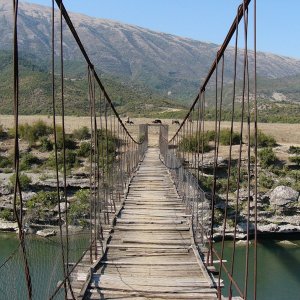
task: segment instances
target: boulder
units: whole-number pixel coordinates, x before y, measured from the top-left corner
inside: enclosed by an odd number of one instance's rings
[[[18,226],[16,222],[7,222],[9,221],[0,220],[0,231],[6,231],[4,232],[11,231],[16,231],[18,228]]]
[[[66,210],[66,206],[65,202],[60,202],[60,205],[59,203],[61,213],[64,213]],[[53,213],[54,212],[58,213],[59,212],[59,208],[57,204],[53,209]],[[67,203],[67,208],[69,208],[69,203]]]
[[[277,243],[283,246],[294,247],[298,247],[298,244],[292,242],[288,240],[283,240]]]
[[[237,231],[241,233],[246,233],[247,231],[247,222],[241,222],[237,224]],[[254,228],[254,224],[250,223],[249,224],[249,230],[250,232],[254,231],[255,227]]]
[[[258,225],[257,227],[258,231],[263,232],[277,232],[279,230],[279,226],[277,224],[271,223],[270,224],[264,225]]]
[[[1,184],[0,187],[0,196],[4,195],[8,195],[11,194],[11,188],[10,190],[9,186],[6,186]]]
[[[56,231],[51,229],[43,229],[45,230],[40,230],[36,232],[36,234],[43,237],[47,237],[54,236],[56,235]]]
[[[27,201],[31,199],[32,198],[38,194],[34,192],[22,192],[22,200],[26,202]]]
[[[298,201],[299,196],[299,192],[296,191],[290,187],[284,186],[277,186],[270,194],[270,204],[276,206],[284,206],[290,203]]]
[[[299,226],[288,224],[284,225],[280,225],[279,232],[283,233],[294,232],[300,232],[300,226]]]

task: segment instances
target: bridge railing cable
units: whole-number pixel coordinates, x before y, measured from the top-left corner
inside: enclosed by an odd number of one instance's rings
[[[256,1],[251,5],[251,0],[244,0],[238,8],[236,16],[226,36],[196,97],[183,121],[174,135],[167,143],[165,131],[162,128],[160,142],[163,161],[170,169],[175,181],[178,192],[182,197],[192,218],[194,239],[202,253],[206,253],[205,259],[207,267],[211,269],[217,261],[218,275],[216,282],[219,300],[224,295],[231,299],[235,294],[244,299],[256,299],[257,295],[257,161],[257,134],[256,67]],[[244,267],[240,268],[237,263],[237,243],[242,237],[245,241],[244,258]],[[254,50],[249,50],[249,24],[253,24],[254,32]],[[225,122],[225,115],[230,117],[230,122]],[[207,121],[208,117],[213,117],[215,121]],[[223,274],[225,285],[224,289],[222,282]],[[243,45],[243,49],[238,49],[238,45]],[[254,267],[249,263],[254,260]],[[254,239],[252,247],[251,235]],[[251,21],[249,15],[254,15]],[[228,265],[224,262],[226,257]]]

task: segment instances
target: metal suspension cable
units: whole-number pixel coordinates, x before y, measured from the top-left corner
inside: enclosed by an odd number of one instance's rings
[[[16,218],[19,232],[18,234],[21,246],[24,266],[27,290],[28,295],[28,299],[32,299],[32,282],[29,267],[25,242],[25,238],[22,221],[23,219],[23,201],[22,197],[20,180],[19,163],[20,156],[19,149],[19,134],[18,130],[19,126],[19,67],[18,44],[18,0],[13,0],[13,6],[14,12],[13,14],[14,18],[13,41],[13,74],[14,106],[15,129],[14,144],[14,164],[15,180],[14,184],[13,205],[13,209],[15,217]],[[19,213],[17,207],[17,194],[19,197],[20,204]]]
[[[256,4],[256,0],[254,0],[254,141],[254,154],[255,158],[254,175],[255,180],[254,185],[255,185],[254,196],[254,214],[255,218],[254,223],[254,279],[253,277],[254,283],[254,300],[258,299],[257,298],[257,192],[258,176],[257,147],[258,149],[257,140],[258,138],[257,119],[258,112],[257,107],[257,57],[256,52],[257,54],[256,34],[257,28],[256,11],[257,7]]]
[[[56,188],[57,194],[58,213],[59,219],[59,232],[61,248],[61,252],[63,268],[63,272],[64,278],[66,278],[67,272],[66,268],[65,251],[63,238],[62,227],[62,216],[60,202],[60,186],[59,182],[58,159],[58,155],[57,136],[56,113],[55,85],[55,51],[54,47],[55,41],[54,39],[55,35],[55,31],[54,27],[55,23],[55,19],[54,0],[52,0],[52,10],[51,15],[52,13],[51,28],[51,56],[52,88],[52,102],[53,124],[54,145],[55,165]],[[66,281],[64,281],[64,289],[65,297],[67,297]]]
[[[193,109],[200,98],[201,93],[204,92],[213,74],[214,73],[218,63],[223,55],[235,32],[236,28],[236,20],[234,20],[223,43],[219,49],[217,53],[217,57],[215,61],[213,63],[200,89],[200,90],[192,104],[188,112],[177,130],[174,135],[170,140],[169,142],[171,142],[174,138],[180,131],[182,127],[188,119]],[[237,18],[239,24],[244,15],[243,4],[239,6],[238,10],[238,14]],[[248,8],[249,4],[250,4],[251,0],[245,0],[245,8]]]
[[[142,140],[141,142],[135,140],[129,132],[120,117],[114,106],[99,77],[82,43],[76,30],[66,9],[64,5],[62,0],[55,0],[57,4],[57,5],[61,12],[63,17],[64,17],[65,21],[69,28],[77,44],[89,67],[93,70],[95,78],[99,86],[103,93],[105,98],[108,102],[115,115],[123,128],[132,141],[133,141],[138,144],[142,144]]]
[[[224,251],[225,243],[225,236],[227,223],[228,209],[229,194],[231,174],[232,156],[233,132],[233,128],[235,109],[236,82],[237,78],[237,64],[238,42],[238,16],[236,19],[235,46],[234,51],[234,65],[233,88],[233,92],[231,108],[231,116],[230,133],[229,156],[229,158],[227,170],[227,175],[226,196],[225,203],[224,220],[222,238],[220,261],[219,274],[218,278],[219,286],[220,286],[222,272],[223,266]],[[220,292],[219,291],[219,300],[221,296]]]

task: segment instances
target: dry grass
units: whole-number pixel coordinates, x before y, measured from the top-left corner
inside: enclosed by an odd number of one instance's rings
[[[300,145],[300,124],[263,123],[259,123],[258,128],[265,133],[274,137],[279,144],[290,145]],[[66,131],[71,132],[75,129],[85,126],[89,127],[90,121],[89,117],[82,117],[69,116],[65,117]],[[138,137],[139,124],[151,124],[152,119],[146,118],[135,118],[130,120],[134,121],[134,125],[127,125],[128,130],[135,138]],[[52,122],[52,117],[39,115],[34,115],[30,116],[20,116],[19,120],[21,124],[24,123],[32,123],[38,120],[42,120],[51,126]],[[149,137],[150,145],[158,145],[159,128],[158,126],[149,127]],[[14,119],[12,115],[0,115],[0,124],[7,128],[13,127]],[[178,128],[178,125],[173,125],[171,119],[163,119],[163,124],[169,125],[169,137],[173,136]],[[213,130],[215,125],[213,121],[207,121],[205,124],[205,130]],[[230,122],[222,122],[222,128],[230,128]],[[240,124],[236,123],[234,125],[234,131],[240,131]],[[61,125],[61,117],[57,117],[57,123]],[[246,124],[244,124],[244,134],[246,134]],[[196,128],[196,121],[193,126]],[[123,120],[125,124],[126,119]],[[109,127],[110,129],[110,122]]]

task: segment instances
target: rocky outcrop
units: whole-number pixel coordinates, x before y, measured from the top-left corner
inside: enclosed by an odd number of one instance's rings
[[[60,208],[60,212],[63,213],[66,211],[66,207],[69,208],[70,204],[69,206],[69,203],[67,203],[67,207],[65,203],[66,202],[62,202],[58,205],[60,206],[56,205],[53,209],[53,212],[58,213],[59,211],[59,206]]]
[[[270,194],[270,204],[276,206],[285,206],[291,203],[297,202],[299,197],[299,192],[298,192],[291,188],[286,186],[277,186]]]
[[[51,229],[42,229],[44,230],[39,230],[35,233],[38,235],[43,237],[47,237],[54,236],[56,235],[56,231]]]
[[[18,228],[18,226],[16,222],[11,222],[3,220],[0,219],[0,231],[4,231],[7,232],[12,231],[16,231]]]

